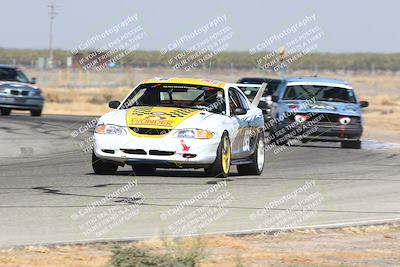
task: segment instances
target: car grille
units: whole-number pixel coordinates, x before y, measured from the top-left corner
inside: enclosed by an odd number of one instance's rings
[[[150,150],[149,153],[151,155],[166,156],[170,156],[175,154],[175,152],[171,151],[166,151],[154,150]]]
[[[339,118],[344,116],[339,114],[323,113],[314,113],[313,115],[309,114],[300,113],[300,114],[307,115],[309,116],[308,121],[313,121],[314,119],[318,122],[323,123],[339,123]],[[356,116],[348,116],[351,120],[350,119],[350,124],[353,124],[360,123],[360,117]],[[290,115],[286,116],[288,121],[294,121],[294,118],[296,114],[291,113]]]
[[[151,150],[150,150],[148,154],[150,155],[161,156],[171,156],[175,154],[175,152],[173,151],[152,150]],[[121,149],[121,151],[127,154],[138,155],[147,155],[147,153],[145,150],[141,149]]]
[[[147,155],[146,151],[142,149],[122,149],[120,150],[127,154],[145,155]]]
[[[106,149],[102,149],[102,152],[112,154],[116,153],[115,152],[114,150]]]
[[[164,135],[170,132],[171,130],[172,129],[154,128],[149,128],[133,127],[129,127],[132,131],[138,134],[149,135]]]
[[[11,95],[14,95],[19,96],[17,95],[27,96],[29,95],[29,91],[23,90],[25,91],[14,90],[10,90]]]

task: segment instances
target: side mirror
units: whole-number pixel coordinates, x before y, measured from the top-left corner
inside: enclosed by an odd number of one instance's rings
[[[273,103],[274,102],[278,102],[279,101],[279,97],[276,95],[272,95],[271,99]]]
[[[237,108],[233,111],[233,115],[245,115],[247,112],[248,111],[242,108]]]
[[[263,101],[260,101],[258,105],[258,108],[263,109],[267,109],[268,107],[268,106],[267,102]]]
[[[120,101],[113,100],[115,101],[110,101],[108,105],[110,107],[108,108],[117,109],[121,103],[120,102]]]
[[[359,103],[361,108],[364,108],[369,106],[369,102],[367,101],[360,101]]]
[[[36,77],[32,77],[31,80],[31,84],[36,84]]]

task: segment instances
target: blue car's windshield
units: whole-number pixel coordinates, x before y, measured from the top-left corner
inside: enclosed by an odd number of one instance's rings
[[[355,98],[353,90],[344,88],[327,86],[313,85],[292,85],[286,87],[284,94],[283,100],[305,100],[313,98],[318,101],[344,102],[349,103],[356,103],[356,98]]]

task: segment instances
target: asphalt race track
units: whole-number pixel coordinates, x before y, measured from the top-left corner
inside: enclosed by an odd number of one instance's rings
[[[104,240],[118,240],[142,238],[164,235],[178,235],[214,233],[236,233],[302,227],[331,227],[345,225],[387,222],[400,219],[400,154],[394,150],[363,149],[359,150],[342,149],[335,143],[309,143],[296,146],[270,149],[267,154],[266,167],[261,177],[238,176],[235,168],[231,167],[231,176],[225,181],[205,176],[201,170],[158,170],[155,176],[135,176],[129,167],[120,168],[115,176],[94,176],[91,166],[91,154],[82,150],[90,143],[91,132],[82,127],[92,118],[76,116],[55,116],[31,117],[27,115],[0,116],[0,247],[29,244]]]

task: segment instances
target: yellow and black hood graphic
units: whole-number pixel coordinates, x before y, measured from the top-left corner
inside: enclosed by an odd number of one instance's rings
[[[166,107],[158,107],[138,106],[128,109],[126,116],[126,121],[128,128],[165,129],[169,130],[174,128],[180,123],[186,119],[202,111],[188,108]]]

